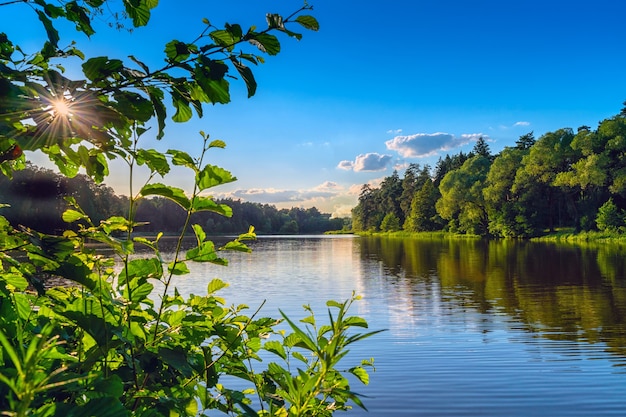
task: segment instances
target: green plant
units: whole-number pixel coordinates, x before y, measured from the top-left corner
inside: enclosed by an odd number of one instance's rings
[[[218,29],[209,24],[193,43],[173,41],[166,45],[166,66],[153,72],[133,56],[134,68],[127,67],[119,60],[96,56],[83,63],[84,80],[70,81],[53,61],[70,57],[85,58],[76,47],[58,48],[60,37],[51,20],[62,17],[76,24],[78,30],[92,36],[91,18],[104,1],[71,2],[58,6],[38,0],[29,3],[46,29],[48,40],[40,51],[28,56],[2,33],[0,39],[0,167],[6,176],[25,165],[22,150],[44,151],[66,176],[76,175],[80,167],[97,182],[108,176],[108,159],[122,159],[128,166],[130,189],[128,214],[95,221],[69,196],[61,218],[71,227],[55,235],[13,225],[0,215],[0,411],[6,416],[196,416],[210,409],[233,415],[328,415],[350,407],[349,401],[362,406],[357,394],[351,391],[345,373],[350,373],[366,384],[368,361],[340,372],[338,366],[349,345],[377,332],[351,334],[354,329],[368,326],[362,318],[345,316],[355,297],[343,303],[329,302],[329,306],[340,309],[336,316],[329,314],[331,325],[317,328],[312,316],[304,322],[318,333],[308,333],[290,320],[259,317],[259,310],[247,315],[247,305],[229,306],[216,292],[228,285],[217,278],[207,283],[206,295],[181,296],[175,285],[198,262],[227,265],[222,251],[250,251],[245,241],[255,238],[254,228],[218,248],[199,224],[191,224],[192,214],[206,210],[230,217],[232,210],[206,194],[210,189],[237,180],[229,171],[205,161],[209,153],[226,145],[202,132],[202,151],[197,159],[178,149],[161,152],[142,146],[149,122],[156,117],[159,138],[163,135],[166,119],[165,92],[173,98],[176,122],[188,121],[193,107],[201,116],[203,103],[228,103],[228,68],[235,68],[253,96],[257,85],[245,62],[260,63],[263,57],[234,50],[235,45],[249,44],[272,56],[281,49],[273,31],[300,38],[285,26],[292,23],[316,30],[316,19],[300,13],[311,8],[306,5],[287,18],[269,14],[267,30],[244,32],[237,24]],[[162,233],[152,237],[138,236],[135,215],[139,200],[153,196],[169,199],[185,210],[186,220],[172,253],[161,250]],[[167,174],[173,166],[187,168],[194,181],[191,193],[154,180]],[[135,26],[146,24],[155,1],[124,2],[125,11]],[[148,180],[136,190],[133,174],[138,165],[149,169]],[[262,351],[278,354],[284,364],[272,362],[263,370]],[[233,377],[249,384],[248,388],[228,387]],[[283,320],[290,324],[292,335],[276,329]],[[184,236],[192,230],[195,242],[188,247]],[[269,335],[281,335],[283,341],[267,340]],[[65,285],[49,285],[56,279],[64,279]],[[309,359],[297,349],[310,351]]]

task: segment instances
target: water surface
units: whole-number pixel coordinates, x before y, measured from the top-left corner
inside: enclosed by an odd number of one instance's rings
[[[278,307],[295,319],[306,316],[300,306],[310,304],[323,318],[327,299],[346,300],[354,290],[364,298],[355,304],[353,312],[366,318],[372,329],[389,329],[353,347],[350,360],[375,357],[376,371],[370,375],[370,386],[354,385],[355,390],[369,396],[364,401],[369,414],[356,407],[348,416],[626,416],[626,266],[624,248],[612,246],[588,247],[535,243],[361,238],[348,236],[308,237],[262,237],[252,244],[253,254],[229,253],[230,266],[198,265],[176,285],[183,293],[204,293],[208,281],[217,276],[231,284],[222,294],[230,303],[246,303],[253,309],[265,302],[262,313],[278,317]]]

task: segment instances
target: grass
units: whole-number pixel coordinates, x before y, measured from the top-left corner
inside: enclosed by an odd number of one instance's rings
[[[577,231],[573,228],[561,228],[551,232],[546,231],[544,235],[527,239],[531,241],[544,242],[583,243],[613,243],[626,244],[626,233],[618,231]],[[444,231],[424,232],[416,232],[397,231],[393,232],[357,232],[356,235],[363,236],[374,236],[400,238],[427,239],[478,239],[485,238],[478,235],[453,233]]]
[[[582,243],[596,242],[601,243],[621,243],[626,244],[626,234],[616,231],[588,231],[576,232],[574,228],[561,228],[563,229],[558,229],[551,233],[547,233],[542,236],[529,239],[532,241],[557,242]]]

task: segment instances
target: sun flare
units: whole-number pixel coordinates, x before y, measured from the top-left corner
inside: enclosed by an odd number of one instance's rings
[[[67,118],[71,116],[71,107],[69,103],[63,98],[57,99],[51,102],[52,109],[51,110],[53,113],[55,115]]]

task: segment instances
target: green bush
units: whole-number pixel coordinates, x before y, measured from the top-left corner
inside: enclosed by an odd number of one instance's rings
[[[217,248],[201,225],[191,223],[192,214],[206,210],[229,217],[233,210],[205,195],[208,189],[236,180],[229,171],[205,161],[209,151],[226,147],[202,132],[202,153],[196,158],[180,150],[157,151],[142,146],[150,122],[156,121],[158,139],[163,137],[167,110],[164,101],[168,94],[176,111],[171,119],[181,123],[192,117],[192,108],[201,116],[203,103],[229,103],[229,69],[237,72],[253,96],[257,85],[247,64],[264,61],[257,53],[276,55],[281,48],[275,33],[298,38],[302,35],[286,29],[293,24],[317,31],[316,19],[301,13],[312,8],[306,5],[287,18],[269,14],[267,29],[257,32],[254,27],[245,32],[236,23],[219,29],[209,23],[194,42],[171,41],[165,46],[166,66],[153,72],[134,56],[130,67],[120,60],[102,56],[88,59],[73,45],[59,48],[60,36],[52,21],[67,19],[81,32],[92,37],[91,18],[105,12],[102,1],[55,3],[36,2],[3,4],[28,7],[45,27],[48,39],[39,51],[29,54],[0,33],[0,170],[7,176],[26,165],[23,150],[44,152],[66,177],[75,176],[81,169],[98,183],[108,175],[108,161],[115,158],[128,164],[130,191],[128,216],[113,216],[94,221],[72,197],[66,198],[62,218],[68,229],[55,235],[12,225],[0,215],[0,411],[7,416],[111,417],[124,416],[196,416],[210,409],[241,416],[326,416],[362,403],[347,381],[348,373],[367,384],[372,359],[338,370],[349,346],[377,332],[360,332],[368,323],[346,313],[357,296],[343,302],[328,301],[330,324],[319,325],[313,312],[298,325],[287,318],[261,318],[258,310],[249,315],[247,305],[230,306],[216,293],[228,284],[216,279],[207,283],[206,294],[183,297],[174,286],[174,278],[188,274],[193,262],[227,265],[221,251],[249,251],[245,241],[255,238],[254,229]],[[151,238],[136,236],[135,214],[140,200],[156,196],[167,199],[184,209],[186,216],[173,256],[160,249],[161,233]],[[195,185],[191,193],[154,181],[168,173],[173,165],[188,169]],[[139,0],[123,3],[124,13],[134,26],[146,25],[156,1]],[[82,59],[84,80],[69,80],[60,64],[65,58]],[[135,190],[133,172],[140,165],[150,171],[149,179]],[[195,245],[183,250],[184,230],[194,231]],[[245,388],[228,387],[233,376],[243,382]],[[276,331],[276,326],[285,320],[292,332]],[[265,365],[261,360],[263,350],[276,358]],[[243,52],[245,44],[257,52]],[[62,279],[63,285],[49,285]],[[140,248],[149,252],[139,255]]]
[[[612,232],[620,230],[625,226],[625,216],[623,210],[620,210],[615,204],[612,199],[610,199],[600,207],[596,219],[596,223],[599,230]]]

